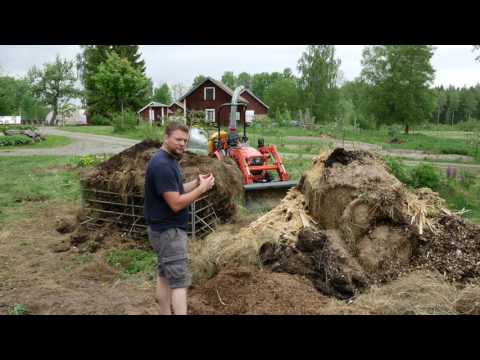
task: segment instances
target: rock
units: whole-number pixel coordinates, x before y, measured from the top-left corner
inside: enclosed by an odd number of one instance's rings
[[[75,246],[77,246],[80,244],[87,242],[89,239],[89,233],[87,232],[77,232],[73,234],[72,233],[70,240],[71,244]]]
[[[56,220],[56,231],[62,234],[72,233],[75,230],[76,226],[76,222],[74,218],[72,217],[64,217],[66,218],[61,218]]]
[[[13,130],[9,129],[11,130],[4,130],[4,134],[8,136],[13,136],[22,134],[23,133],[19,130]]]
[[[71,246],[71,245],[66,238],[60,242],[56,244],[51,247],[51,250],[56,253],[65,252],[70,250]]]

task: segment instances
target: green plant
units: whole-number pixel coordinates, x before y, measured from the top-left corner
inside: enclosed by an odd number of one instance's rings
[[[78,168],[82,168],[87,167],[94,166],[105,160],[105,158],[101,156],[87,155],[80,157],[79,159],[75,161],[75,166]]]
[[[0,125],[0,131],[5,132],[3,131],[10,130],[29,130],[36,131],[37,129],[35,126],[31,125],[20,125],[14,124],[16,125],[11,124],[13,125]]]
[[[19,145],[32,144],[33,140],[29,137],[24,135],[14,135],[12,136],[4,136],[0,137],[0,147],[5,146],[15,146]]]
[[[157,260],[156,254],[152,252],[138,249],[130,249],[128,250],[114,250],[109,253],[107,257],[107,261],[110,265],[120,269],[126,274],[129,275],[135,274],[141,272],[149,272],[154,270]]]
[[[121,133],[129,131],[134,130],[137,124],[138,118],[134,112],[130,111],[126,111],[122,113],[115,113],[112,118],[112,123],[115,133]]]
[[[96,115],[91,116],[88,120],[89,125],[94,125],[98,126],[111,125],[111,120],[108,118],[99,114],[94,114]]]
[[[25,305],[21,304],[16,304],[8,311],[8,315],[28,315],[31,313],[30,311]]]
[[[415,188],[424,187],[428,187],[435,191],[438,191],[441,181],[440,175],[438,173],[431,164],[420,164],[412,169],[411,174],[411,178],[412,184]]]
[[[386,157],[385,160],[386,163],[395,177],[400,181],[405,184],[410,185],[412,182],[411,176],[409,172],[405,166],[401,161],[391,157]]]

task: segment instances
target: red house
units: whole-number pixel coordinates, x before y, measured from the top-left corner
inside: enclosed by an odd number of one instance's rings
[[[151,102],[137,112],[144,120],[148,121],[157,122],[161,122],[163,126],[163,120],[168,114],[168,110],[169,106],[158,102]]]
[[[232,100],[233,90],[221,82],[208,76],[204,81],[190,90],[175,102],[168,106],[163,104],[152,102],[137,112],[146,120],[159,121],[163,122],[164,117],[172,115],[179,110],[184,111],[204,111],[206,121],[216,122],[219,121],[221,126],[229,126],[230,107],[225,107],[221,108],[221,105],[231,103]],[[268,106],[248,89],[244,89],[241,93],[238,101],[246,105],[246,107],[237,107],[237,121],[243,123],[246,119],[248,124],[255,118],[260,118],[268,115]]]

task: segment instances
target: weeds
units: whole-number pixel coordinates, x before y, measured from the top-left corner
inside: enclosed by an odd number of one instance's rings
[[[21,304],[15,304],[12,308],[8,310],[8,315],[30,315],[31,313],[30,311],[25,305]]]

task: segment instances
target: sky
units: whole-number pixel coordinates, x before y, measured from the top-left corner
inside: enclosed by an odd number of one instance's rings
[[[236,75],[244,71],[250,73],[281,71],[288,67],[297,75],[297,64],[306,45],[141,45],[140,49],[147,66],[147,76],[151,78],[156,86],[165,82],[171,85],[181,83],[188,87],[192,84],[194,77],[200,74],[219,79],[225,71],[233,71]],[[436,72],[434,86],[441,85],[446,86],[453,85],[457,87],[468,86],[473,86],[480,82],[480,62],[475,62],[476,53],[472,52],[472,45],[438,45],[431,62]],[[80,51],[80,47],[76,45],[0,45],[0,74],[19,77],[25,75],[30,67],[34,65],[40,66],[47,62],[52,62],[57,54],[66,58],[73,59]],[[336,45],[337,56],[341,61],[341,67],[345,80],[352,80],[361,73],[361,53],[364,45]]]

